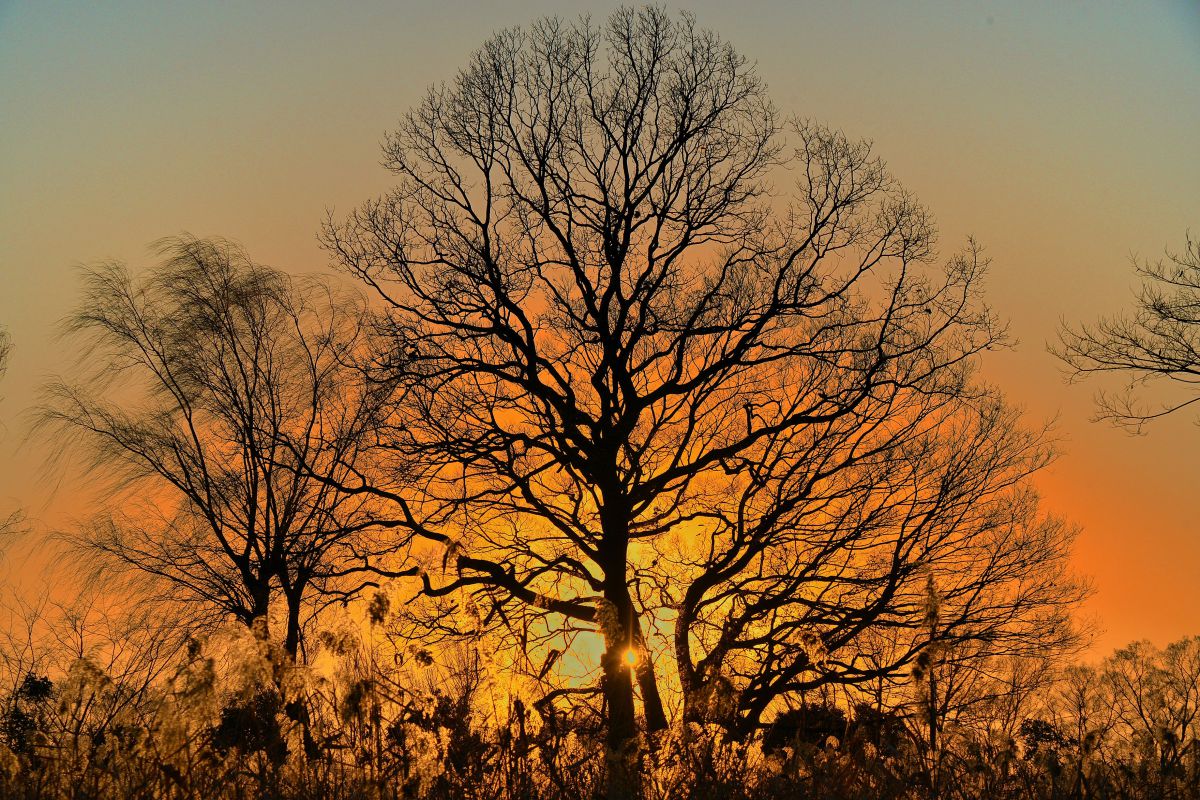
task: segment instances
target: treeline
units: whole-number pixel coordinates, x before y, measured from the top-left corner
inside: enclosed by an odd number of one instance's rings
[[[73,372],[45,386],[36,433],[103,488],[103,508],[67,536],[59,568],[111,611],[67,601],[61,614],[14,607],[5,647],[4,773],[9,792],[30,797],[588,797],[951,796],[1187,792],[1195,774],[1189,724],[1161,715],[1192,709],[1184,660],[1195,644],[1116,656],[1081,687],[1098,694],[1073,711],[1068,690],[1084,672],[1063,671],[1086,640],[1072,614],[1089,589],[1067,569],[1075,528],[1043,511],[1032,480],[1053,459],[1053,442],[977,374],[982,353],[1008,344],[1004,325],[982,299],[987,260],[974,242],[943,259],[931,217],[864,142],[776,111],[750,63],[688,16],[623,9],[604,26],[548,20],[495,35],[450,83],[430,90],[383,145],[396,190],[323,227],[322,239],[344,279],[302,279],[256,263],[236,244],[183,236],[160,242],[158,264],[136,273],[117,263],[87,270],[80,305],[64,325],[80,356]],[[1146,674],[1123,690],[1117,676],[1136,663]]]
[[[119,656],[104,666],[90,657],[59,666],[57,681],[29,671],[5,692],[0,730],[0,792],[11,798],[531,798],[592,797],[604,791],[604,726],[596,708],[565,713],[551,703],[522,701],[525,688],[483,648],[447,650],[439,659],[389,651],[353,626],[322,632],[321,654],[309,668],[289,664],[280,677],[279,658],[251,636],[229,631],[162,663],[127,635]],[[1158,649],[1143,641],[1118,651],[1097,665],[1071,665],[1046,674],[1042,665],[1013,662],[990,664],[951,713],[935,716],[940,742],[931,749],[928,710],[919,699],[880,706],[863,694],[824,692],[779,715],[761,734],[738,740],[722,727],[685,722],[645,737],[637,765],[643,797],[653,798],[1191,798],[1200,790],[1200,748],[1197,744],[1196,705],[1200,692],[1199,636]],[[283,701],[273,675],[306,699],[302,710]]]

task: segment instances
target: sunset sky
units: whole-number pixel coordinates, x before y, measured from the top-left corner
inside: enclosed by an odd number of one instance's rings
[[[668,5],[690,11],[756,62],[779,108],[875,141],[876,151],[938,220],[945,255],[975,235],[993,260],[987,298],[1020,342],[1012,352],[990,354],[984,370],[1035,423],[1056,418],[1062,456],[1040,481],[1047,508],[1082,526],[1075,562],[1099,590],[1085,610],[1101,624],[1098,653],[1143,637],[1161,644],[1200,631],[1200,429],[1189,415],[1156,422],[1142,438],[1090,421],[1097,382],[1065,386],[1059,364],[1045,349],[1061,320],[1088,321],[1129,306],[1134,283],[1130,255],[1154,258],[1200,234],[1200,2],[1020,2],[705,2]],[[72,356],[55,327],[76,301],[78,266],[113,259],[146,266],[150,242],[181,231],[237,239],[261,262],[303,273],[328,269],[315,233],[327,210],[344,212],[390,185],[377,145],[430,83],[449,78],[492,32],[549,14],[606,16],[614,4],[549,2],[23,3],[0,1],[0,319],[14,342],[10,368],[0,385],[0,515],[24,507],[34,539],[60,527],[97,500],[75,478],[47,472],[43,445],[26,443],[27,410],[47,376],[70,368]]]

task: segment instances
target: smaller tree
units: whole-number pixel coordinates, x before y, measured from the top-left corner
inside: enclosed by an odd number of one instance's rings
[[[42,421],[90,449],[89,468],[114,478],[127,492],[119,507],[104,512],[78,539],[83,545],[138,573],[165,580],[171,599],[187,601],[207,615],[230,616],[268,636],[267,622],[273,602],[281,597],[285,615],[283,647],[294,659],[300,646],[305,613],[332,599],[345,598],[370,580],[394,542],[377,535],[380,525],[367,498],[337,489],[357,469],[362,438],[373,427],[379,394],[357,380],[356,355],[364,340],[364,312],[357,300],[318,281],[299,281],[253,262],[238,248],[226,242],[179,238],[161,244],[162,264],[136,280],[122,266],[111,265],[85,272],[83,304],[66,322],[67,331],[83,344],[78,380],[50,384]],[[320,470],[335,481],[318,479],[311,470]]]
[[[1200,776],[1195,773],[1200,723],[1200,636],[1177,641],[1160,650],[1147,641],[1136,642],[1119,650],[1105,661],[1103,674],[1112,694],[1117,723],[1113,732],[1125,746],[1126,757],[1139,765],[1140,773],[1155,784],[1162,796],[1171,796],[1171,788],[1184,782],[1195,789]]]
[[[1147,422],[1200,403],[1200,243],[1188,236],[1183,252],[1166,252],[1166,258],[1153,263],[1134,261],[1134,266],[1143,283],[1137,294],[1133,312],[1101,319],[1093,325],[1065,326],[1060,330],[1059,343],[1050,350],[1067,364],[1072,381],[1093,373],[1116,372],[1126,375],[1128,381],[1124,392],[1098,395],[1099,418],[1109,420],[1138,433]],[[1181,385],[1191,391],[1155,406],[1139,401],[1139,390],[1164,381]]]

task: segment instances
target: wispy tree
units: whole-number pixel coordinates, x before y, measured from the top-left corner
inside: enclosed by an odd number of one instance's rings
[[[65,328],[82,353],[74,380],[49,384],[41,421],[61,437],[62,446],[81,445],[91,472],[113,479],[124,491],[122,504],[101,516],[76,538],[86,547],[110,557],[99,562],[105,581],[115,564],[158,579],[162,598],[190,603],[201,615],[232,617],[270,637],[267,625],[275,602],[283,609],[282,646],[294,658],[301,647],[305,615],[325,603],[350,596],[378,570],[394,545],[380,537],[370,498],[347,495],[302,469],[318,468],[337,479],[356,467],[363,440],[372,427],[380,394],[364,390],[355,364],[364,341],[364,310],[357,300],[317,281],[300,281],[250,261],[240,249],[226,242],[177,237],[160,245],[161,263],[136,279],[118,264],[86,271],[83,298]]]

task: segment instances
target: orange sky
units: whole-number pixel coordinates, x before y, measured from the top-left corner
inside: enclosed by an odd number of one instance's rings
[[[1164,642],[1200,631],[1200,533],[1195,513],[1200,460],[1200,431],[1191,418],[1168,419],[1138,438],[1089,422],[1093,385],[1064,387],[1057,364],[1043,349],[1060,319],[1086,320],[1129,304],[1131,252],[1152,257],[1200,226],[1200,4],[1180,1],[1138,3],[820,3],[697,2],[685,6],[756,62],[780,108],[871,139],[897,175],[936,214],[947,253],[974,234],[994,260],[988,300],[1011,321],[1018,349],[990,357],[985,369],[1036,422],[1057,416],[1064,454],[1041,482],[1048,506],[1083,526],[1075,561],[1100,590],[1086,610],[1101,621],[1100,652],[1140,637]],[[144,265],[150,241],[181,231],[239,239],[258,260],[302,272],[326,268],[314,234],[327,208],[344,211],[389,185],[379,162],[378,141],[430,82],[448,77],[493,30],[551,13],[605,15],[612,4],[527,2],[504,4],[454,2],[322,4],[0,4],[0,319],[16,346],[0,392],[0,512],[24,506],[37,537],[96,500],[73,481],[53,487],[37,449],[23,444],[26,409],[45,375],[69,367],[71,355],[54,336],[54,324],[74,304],[76,266],[112,257]]]

